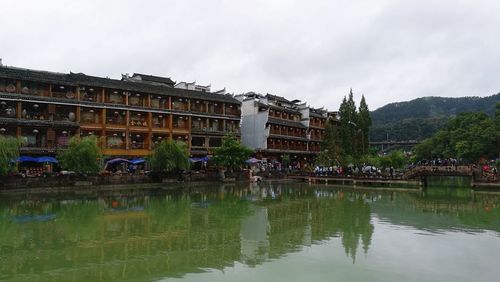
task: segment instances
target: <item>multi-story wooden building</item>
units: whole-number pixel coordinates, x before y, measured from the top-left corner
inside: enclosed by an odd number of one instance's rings
[[[323,109],[315,109],[310,107],[298,100],[290,101],[282,97],[269,94],[262,95],[251,92],[236,96],[238,100],[242,101],[242,125],[241,129],[242,137],[242,142],[246,145],[257,150],[259,155],[270,160],[276,160],[280,161],[284,154],[288,154],[293,161],[303,164],[311,162],[316,157],[320,150],[320,144],[323,137],[327,120],[329,116],[328,112]]]
[[[175,82],[168,78],[140,74],[124,75],[121,80],[90,76],[80,73],[72,73],[68,74],[0,66],[0,135],[21,137],[23,141],[22,153],[30,155],[43,154],[53,155],[67,146],[71,136],[77,135],[84,136],[93,135],[97,136],[105,156],[139,157],[150,154],[154,144],[166,139],[180,140],[188,143],[192,155],[202,156],[209,154],[212,148],[220,146],[222,137],[227,132],[234,132],[239,135],[240,119],[240,102],[230,95],[175,88]]]

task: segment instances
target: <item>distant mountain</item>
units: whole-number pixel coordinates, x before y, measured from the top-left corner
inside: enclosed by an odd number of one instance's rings
[[[370,141],[397,140],[422,140],[431,136],[437,131],[445,126],[449,118],[453,117],[464,112],[473,112],[482,111],[493,117],[496,102],[500,102],[500,92],[498,94],[482,98],[478,97],[447,98],[441,97],[424,97],[405,102],[391,103],[371,112],[373,123],[370,132]]]

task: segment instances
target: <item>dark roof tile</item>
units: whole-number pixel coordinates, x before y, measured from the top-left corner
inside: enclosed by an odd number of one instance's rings
[[[231,95],[227,94],[223,95],[219,94],[182,89],[173,88],[168,86],[156,85],[144,83],[139,83],[114,79],[91,76],[80,73],[73,73],[67,74],[43,71],[25,69],[10,67],[0,66],[0,77],[48,83],[56,83],[74,86],[77,85],[110,88],[160,95],[165,95],[177,97],[190,98],[238,104],[242,103],[236,99]]]

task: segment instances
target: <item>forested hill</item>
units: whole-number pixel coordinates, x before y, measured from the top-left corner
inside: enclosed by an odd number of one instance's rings
[[[441,97],[428,97],[420,98],[405,102],[392,103],[371,112],[373,123],[370,132],[370,141],[395,140],[421,140],[430,137],[438,130],[445,126],[449,118],[464,112],[482,111],[493,117],[496,102],[500,102],[500,93],[495,95],[482,98],[478,97],[447,98]]]

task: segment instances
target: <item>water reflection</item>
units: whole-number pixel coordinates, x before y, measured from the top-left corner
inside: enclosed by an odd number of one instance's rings
[[[0,203],[0,280],[77,281],[113,281],[127,279],[150,281],[164,277],[181,277],[187,273],[195,273],[210,269],[222,269],[233,266],[237,262],[253,267],[303,249],[305,246],[320,245],[333,238],[341,241],[346,257],[354,263],[360,252],[368,255],[374,232],[373,215],[392,226],[409,226],[424,230],[487,230],[500,231],[500,212],[498,199],[490,196],[476,197],[475,201],[459,193],[457,197],[433,196],[434,191],[425,195],[401,193],[357,192],[316,186],[272,184],[266,185],[197,187],[171,192],[159,191],[132,196],[114,195],[103,195],[95,197],[9,199]]]

